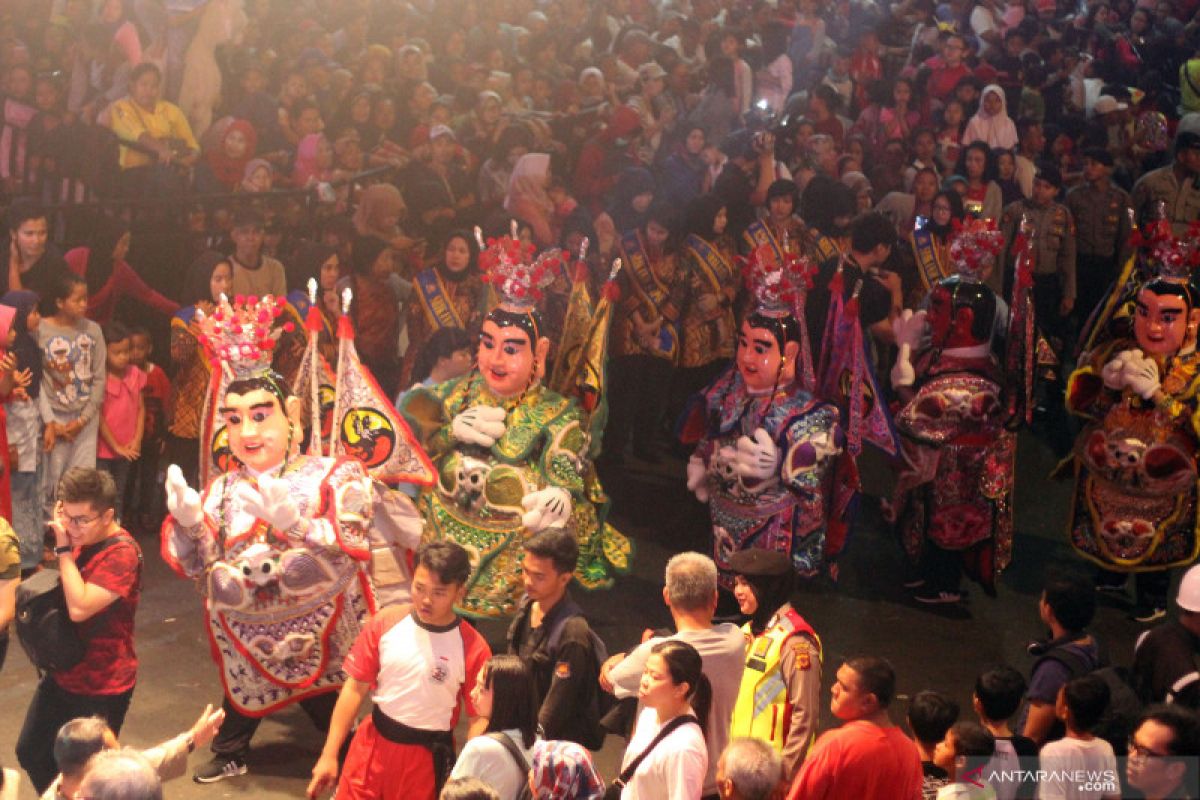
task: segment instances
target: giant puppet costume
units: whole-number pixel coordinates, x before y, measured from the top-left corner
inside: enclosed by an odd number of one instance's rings
[[[1015,434],[1006,427],[1011,417],[1001,365],[993,352],[993,333],[1000,301],[982,279],[1003,247],[1003,237],[992,221],[973,221],[955,233],[948,252],[959,273],[933,284],[928,310],[906,311],[894,322],[900,352],[890,380],[901,401],[895,420],[902,447],[892,508],[906,553],[917,566],[920,582],[914,595],[920,602],[952,602],[960,599],[960,576],[963,569],[993,595],[997,576],[1011,561],[1013,529],[1012,493],[1014,478]]]
[[[802,313],[810,263],[793,253],[764,244],[755,250],[748,264],[748,278],[758,305],[741,324],[735,363],[693,401],[682,423],[681,440],[696,446],[687,466],[687,486],[711,511],[714,556],[724,587],[732,588],[731,554],[751,547],[786,553],[798,575],[811,577],[825,570],[836,576],[835,559],[844,544],[850,503],[857,487],[853,460],[848,457],[837,408],[814,398],[808,391],[814,379]]]
[[[592,465],[593,440],[590,417],[573,397],[566,397],[543,386],[550,343],[535,304],[542,290],[559,273],[561,255],[556,250],[533,261],[533,249],[510,236],[490,241],[479,259],[489,281],[503,300],[485,316],[480,331],[476,370],[460,379],[412,391],[403,398],[401,410],[422,433],[438,474],[434,486],[421,492],[416,503],[425,521],[425,540],[451,539],[465,547],[471,555],[474,569],[460,610],[477,618],[512,615],[523,592],[520,568],[523,541],[530,535],[551,527],[564,527],[576,535],[581,550],[575,576],[586,589],[610,586],[613,571],[626,571],[630,556],[629,541],[605,523],[608,502]]]
[[[342,660],[375,605],[366,565],[372,554],[368,535],[374,501],[373,482],[358,459],[301,455],[300,403],[270,369],[271,353],[280,331],[271,326],[283,308],[283,299],[268,297],[221,304],[210,316],[198,315],[202,341],[214,366],[210,392],[213,420],[205,428],[218,431],[201,451],[222,453],[224,470],[200,492],[188,487],[178,466],[169,469],[166,489],[169,514],[162,527],[162,554],[170,566],[182,576],[196,580],[204,600],[207,630],[224,689],[226,719],[212,746],[219,759],[243,759],[260,718],[297,701],[318,724],[326,724],[343,679]],[[211,446],[219,439],[228,449]]]
[[[1097,338],[1080,358],[1079,367],[1070,377],[1066,399],[1069,411],[1090,420],[1076,442],[1074,458],[1076,480],[1069,534],[1074,549],[1104,570],[1099,583],[1119,587],[1128,573],[1137,573],[1137,598],[1141,613],[1153,616],[1165,609],[1170,567],[1192,564],[1200,550],[1197,534],[1197,450],[1200,443],[1200,359],[1195,348],[1200,320],[1200,297],[1194,272],[1200,264],[1196,225],[1182,240],[1172,237],[1168,222],[1153,223],[1150,234],[1136,239],[1142,246],[1143,283],[1131,274],[1131,335],[1128,317],[1113,316],[1097,325]]]

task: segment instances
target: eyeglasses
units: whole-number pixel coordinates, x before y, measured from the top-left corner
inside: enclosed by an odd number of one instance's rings
[[[1151,758],[1162,759],[1170,758],[1172,754],[1159,753],[1140,745],[1131,737],[1128,741],[1127,749],[1129,758],[1147,759]]]
[[[70,525],[78,528],[82,528],[90,525],[100,519],[104,514],[99,514],[90,517],[84,516],[64,516],[66,522]]]

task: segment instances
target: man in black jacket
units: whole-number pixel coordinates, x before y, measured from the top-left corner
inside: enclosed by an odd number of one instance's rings
[[[540,709],[538,719],[543,738],[550,740],[571,740],[595,751],[603,745],[603,733],[599,727],[600,709],[598,667],[608,657],[603,644],[591,630],[580,608],[567,592],[578,558],[578,546],[573,534],[560,528],[550,528],[532,537],[525,544],[522,565],[525,596],[507,634],[507,652],[519,656],[529,667],[533,675]]]

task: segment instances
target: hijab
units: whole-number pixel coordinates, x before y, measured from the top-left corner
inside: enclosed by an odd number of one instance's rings
[[[17,336],[11,350],[16,356],[16,370],[28,369],[31,373],[31,381],[26,391],[31,399],[35,399],[39,396],[42,373],[42,355],[33,332],[28,331],[28,315],[37,307],[38,297],[36,293],[26,290],[9,291],[0,298],[0,306],[16,309],[9,325],[17,330]]]
[[[216,266],[222,262],[229,263],[231,258],[221,253],[211,250],[202,254],[193,261],[186,272],[181,300],[184,307],[193,306],[201,302],[212,302],[211,291],[211,279]]]
[[[533,793],[536,800],[601,800],[604,796],[604,783],[597,773],[589,752],[578,744],[568,741],[540,740],[534,744],[530,761]]]
[[[545,187],[550,169],[550,155],[543,153],[527,153],[518,160],[509,178],[506,197],[503,206],[509,213],[522,218],[532,209],[539,210],[545,217],[554,213],[554,205],[546,192]]]
[[[244,177],[246,168],[253,158],[257,144],[257,134],[252,124],[245,119],[229,119],[217,136],[205,148],[204,159],[217,181],[229,191],[235,190]],[[245,151],[241,157],[232,158],[226,154],[224,147],[225,139],[234,131],[241,132],[246,142]]]
[[[627,167],[619,174],[612,201],[608,210],[618,234],[640,227],[646,222],[647,212],[636,212],[632,206],[633,199],[640,194],[657,191],[653,175],[647,169],[640,167]]]
[[[399,230],[394,226],[389,229],[384,227],[384,220],[398,215],[402,218],[406,210],[406,206],[399,190],[393,184],[381,183],[367,187],[361,194],[353,220],[356,231],[361,235],[370,235],[389,240],[398,235]]]
[[[298,187],[306,187],[311,180],[321,180],[321,169],[317,163],[319,145],[324,136],[320,133],[312,133],[302,138],[298,144],[292,177],[293,184]]]
[[[965,145],[977,140],[985,142],[990,148],[1010,149],[1016,147],[1018,140],[1015,125],[1007,113],[1005,93],[998,84],[988,84],[981,93],[979,109],[969,122],[962,141]],[[985,101],[990,93],[996,95],[1000,102],[1000,110],[995,114],[989,114],[985,109]]]
[[[274,177],[274,169],[270,162],[264,159],[256,158],[247,162],[244,167],[242,172],[241,185],[242,190],[253,193],[259,190],[253,186],[252,175],[261,167],[265,167]]]

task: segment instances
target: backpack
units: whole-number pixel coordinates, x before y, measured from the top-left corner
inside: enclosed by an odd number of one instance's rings
[[[1066,666],[1072,679],[1092,674],[1101,678],[1109,689],[1110,697],[1108,705],[1092,733],[1110,743],[1116,756],[1124,756],[1127,752],[1129,739],[1137,725],[1143,706],[1132,685],[1128,670],[1107,664],[1103,656],[1095,666],[1090,666],[1076,653],[1061,645],[1049,649],[1039,660],[1052,659]]]
[[[40,673],[65,671],[81,663],[86,652],[87,643],[80,634],[79,625],[70,619],[59,571],[55,569],[43,569],[18,585],[16,593],[15,624],[18,639],[30,661]],[[84,562],[77,564],[80,568],[116,542],[125,540],[124,536],[109,536]]]
[[[528,776],[530,769],[530,765],[521,751],[507,734],[500,732],[492,732],[485,735],[502,745],[512,758],[522,775]],[[533,796],[528,780],[524,780],[514,800],[532,800]]]

